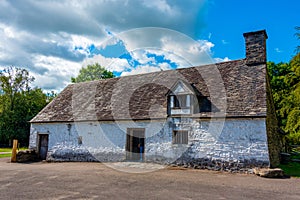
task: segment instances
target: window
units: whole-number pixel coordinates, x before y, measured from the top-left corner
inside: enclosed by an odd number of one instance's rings
[[[174,95],[170,97],[170,102],[171,108],[189,108],[190,106],[190,95]]]
[[[77,141],[78,141],[78,145],[81,145],[82,143],[82,136],[78,136]]]
[[[188,131],[178,130],[174,130],[173,133],[173,144],[188,144]]]

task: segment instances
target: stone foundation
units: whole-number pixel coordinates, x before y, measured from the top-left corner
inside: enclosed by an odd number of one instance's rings
[[[96,162],[98,161],[89,151],[85,149],[81,149],[77,148],[77,149],[66,148],[62,148],[60,149],[56,149],[49,152],[46,160],[50,162],[73,162]]]
[[[203,169],[218,171],[224,171],[234,173],[254,173],[253,170],[255,168],[267,168],[269,165],[269,163],[264,161],[259,161],[254,159],[250,160],[230,161],[217,160],[213,160],[208,158],[202,158],[200,159],[193,159],[186,161],[188,160],[179,159],[171,164],[170,166],[178,166],[186,168]]]

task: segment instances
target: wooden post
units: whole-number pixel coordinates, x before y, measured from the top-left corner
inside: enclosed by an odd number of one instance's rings
[[[18,144],[18,140],[13,140],[13,146],[11,158],[11,162],[16,162],[17,161],[16,157]]]

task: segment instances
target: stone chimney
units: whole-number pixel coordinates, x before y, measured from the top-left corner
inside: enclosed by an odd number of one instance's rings
[[[261,30],[259,31],[244,33],[243,35],[245,39],[246,49],[246,64],[249,65],[253,65],[266,63],[266,39],[268,38],[267,34],[265,30]]]

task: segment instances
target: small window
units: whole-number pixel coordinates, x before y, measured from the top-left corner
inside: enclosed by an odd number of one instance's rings
[[[82,136],[78,136],[77,141],[78,141],[78,145],[82,145]]]
[[[178,130],[174,130],[173,133],[173,144],[188,144],[188,131]]]
[[[170,101],[171,108],[189,108],[190,106],[190,95],[173,95],[175,96],[171,96],[170,99],[171,103]]]

